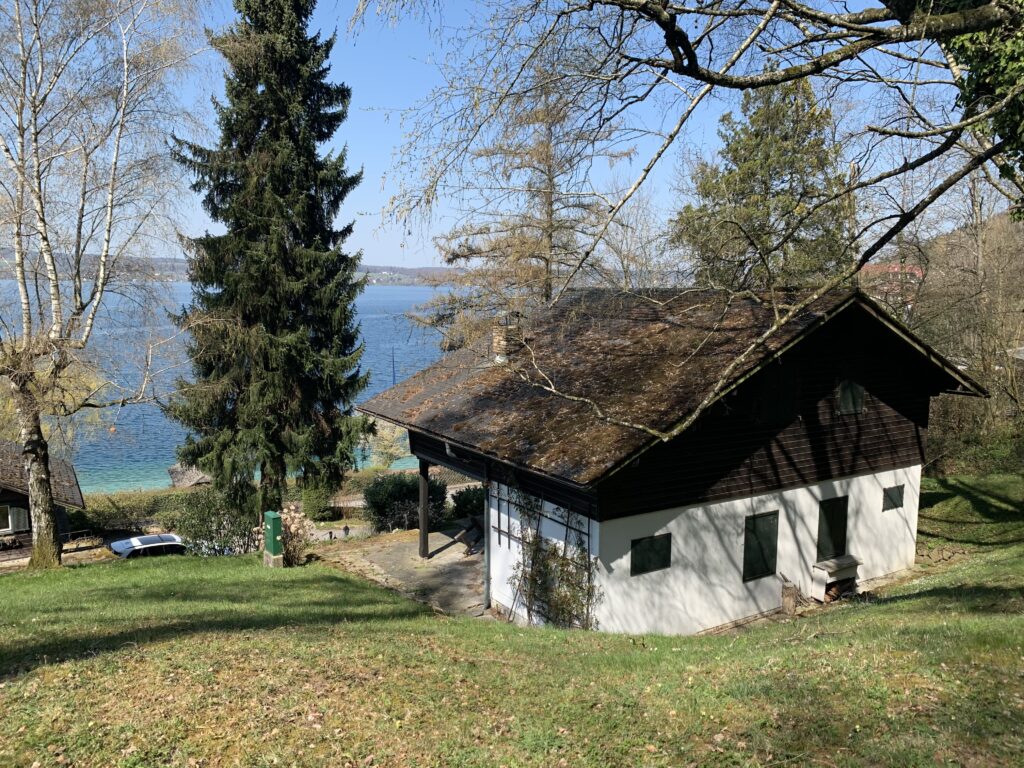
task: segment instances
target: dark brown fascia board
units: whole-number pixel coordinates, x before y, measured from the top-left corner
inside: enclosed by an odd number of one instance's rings
[[[17,487],[12,486],[8,484],[0,482],[0,489],[2,489],[16,494],[28,496],[25,490]]]
[[[425,435],[450,445],[455,449],[469,452],[484,459],[489,459],[502,464],[546,478],[552,481],[578,491],[590,492],[593,486],[580,484],[561,476],[555,475],[521,463],[509,461],[494,454],[482,451],[478,448],[424,428],[420,426],[406,423],[380,413],[357,406],[354,410],[391,423],[410,431]]]
[[[859,292],[856,295],[865,309],[892,331],[913,347],[930,362],[943,370],[952,378],[958,381],[963,389],[945,391],[945,394],[955,394],[987,398],[991,396],[986,388],[962,371],[947,358],[937,351],[892,317],[888,311],[868,296]]]

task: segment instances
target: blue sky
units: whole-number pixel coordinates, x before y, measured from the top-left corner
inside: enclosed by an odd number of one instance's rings
[[[338,131],[332,146],[348,145],[348,164],[351,171],[363,167],[364,179],[344,203],[338,221],[355,220],[355,231],[349,241],[350,251],[362,250],[364,263],[381,265],[420,266],[440,263],[431,240],[431,229],[404,234],[398,226],[383,224],[380,213],[394,189],[395,179],[389,174],[395,152],[402,144],[401,111],[426,98],[439,79],[431,62],[442,57],[445,52],[439,39],[420,20],[408,19],[393,28],[371,16],[355,35],[348,34],[348,24],[355,0],[321,0],[311,26],[327,35],[337,29],[338,39],[331,60],[331,80],[347,82],[353,92],[349,118]],[[185,93],[185,101],[203,126],[213,126],[209,97],[221,95],[223,71],[220,58],[213,51],[203,55]],[[198,234],[211,225],[196,200],[183,212],[182,229],[188,234]],[[230,0],[211,0],[205,26],[220,29],[234,17]],[[665,158],[652,181],[660,193],[668,193],[679,152]],[[444,5],[444,23],[452,28],[465,19],[470,0],[451,0]],[[697,127],[700,142],[714,141],[714,121],[704,118]],[[631,178],[647,158],[642,152],[632,168],[619,169],[626,178]],[[433,229],[444,229],[444,205]],[[716,114],[722,105],[710,105],[709,115]],[[199,140],[213,142],[212,132]]]

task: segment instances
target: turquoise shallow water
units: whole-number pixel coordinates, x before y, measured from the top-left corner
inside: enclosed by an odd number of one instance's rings
[[[83,492],[111,492],[125,490],[163,488],[169,485],[168,467],[175,462],[175,448],[183,441],[185,434],[180,426],[167,420],[156,405],[140,405],[104,412],[102,425],[80,439],[75,451],[75,464]],[[386,286],[370,285],[356,302],[365,346],[363,366],[371,372],[371,384],[359,399],[366,399],[390,386],[393,380],[401,380],[437,359],[440,355],[436,335],[413,324],[403,314],[426,302],[433,294],[433,289],[423,286]],[[124,356],[125,377],[129,378],[147,338],[165,338],[170,335],[171,325],[164,312],[150,313],[146,320],[124,322],[125,317],[114,317],[120,308],[114,307],[107,329],[100,341]],[[189,299],[189,285],[172,283],[162,286],[165,292],[161,299],[169,309],[177,309]],[[161,350],[167,360],[181,360],[183,353],[182,341],[178,339]],[[412,456],[399,462],[400,466],[415,466]],[[164,389],[172,383],[165,380]]]

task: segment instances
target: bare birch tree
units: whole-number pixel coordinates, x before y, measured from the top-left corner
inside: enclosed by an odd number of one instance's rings
[[[194,28],[191,0],[7,0],[0,9],[0,225],[3,235],[0,263],[13,284],[4,283],[5,297],[0,306],[0,379],[13,401],[27,471],[34,545],[31,566],[59,565],[61,549],[49,472],[49,443],[44,426],[47,417],[66,417],[82,409],[102,407],[109,398],[122,402],[133,395],[108,391],[108,386],[81,387],[82,381],[110,381],[90,345],[112,295],[133,285],[151,248],[176,185],[166,146],[167,129],[181,115],[172,85],[174,75],[187,61]],[[144,376],[138,391],[145,391],[148,382]]]

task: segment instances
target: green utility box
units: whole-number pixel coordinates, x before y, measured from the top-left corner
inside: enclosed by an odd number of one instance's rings
[[[264,515],[264,565],[270,567],[284,567],[282,529],[282,517],[277,511],[267,511]]]

